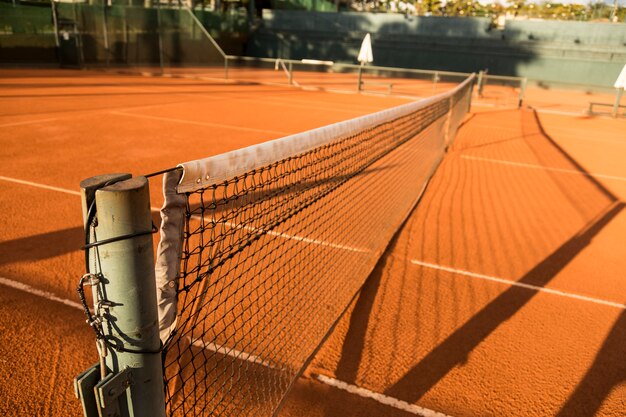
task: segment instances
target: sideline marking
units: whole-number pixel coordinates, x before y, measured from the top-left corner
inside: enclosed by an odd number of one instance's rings
[[[2,180],[19,184],[31,186],[44,189],[60,192],[73,195],[80,196],[80,192],[52,186],[42,184],[13,178],[2,176],[0,176],[0,180]]]
[[[292,133],[288,132],[278,131],[261,129],[249,128],[232,125],[204,122],[197,122],[180,119],[164,117],[144,115],[140,114],[128,113],[120,111],[112,111],[109,113],[126,116],[172,122],[195,125],[204,126],[214,127],[218,127],[235,130],[247,131],[251,132],[264,133],[285,135],[289,135]]]
[[[220,345],[210,342],[206,342],[201,339],[191,340],[191,344],[194,346],[232,357],[236,359],[261,365],[271,369],[285,370],[267,361],[256,355],[243,351],[228,347],[224,345]]]
[[[599,304],[626,310],[626,305],[618,303],[581,295],[561,291],[543,287],[527,284],[515,281],[467,271],[415,260],[409,261],[413,264],[429,268],[466,276],[495,282],[527,289],[539,292],[543,292],[551,294]]]
[[[76,308],[82,310],[82,305],[76,302],[69,300],[61,298],[49,292],[37,289],[29,285],[19,282],[11,280],[6,278],[0,277],[0,284],[34,295],[53,301],[61,303],[71,307]]]
[[[17,122],[5,124],[0,125],[0,128],[5,127],[17,126],[22,125],[33,124],[40,123],[57,120],[57,118],[49,118],[45,119],[31,120],[29,121]]]
[[[388,396],[360,387],[323,375],[318,374],[314,377],[319,381],[325,384],[348,392],[362,397],[371,399],[385,405],[408,412],[412,414],[424,417],[449,417],[448,415],[415,405],[406,402],[393,397]]]
[[[487,162],[526,168],[539,169],[549,171],[580,175],[593,178],[597,178],[620,181],[626,181],[626,177],[615,176],[595,173],[587,173],[574,170],[550,167],[533,164],[522,163],[510,161],[495,159],[479,157],[468,155],[461,155],[461,158],[471,160]]]

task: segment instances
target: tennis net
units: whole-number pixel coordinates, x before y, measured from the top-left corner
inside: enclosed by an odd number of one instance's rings
[[[156,267],[157,293],[163,353],[165,400],[169,415],[201,416],[270,415],[277,412],[287,392],[321,346],[370,274],[392,238],[415,205],[469,108],[474,80],[473,74],[455,89],[433,97],[341,123],[205,159],[181,164],[182,169],[166,173],[163,180],[165,199]]]

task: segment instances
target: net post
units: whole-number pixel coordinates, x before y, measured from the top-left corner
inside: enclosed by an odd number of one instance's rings
[[[454,106],[453,105],[453,101],[452,96],[446,99],[448,103],[448,110],[445,116],[445,120],[443,129],[444,133],[444,146],[446,150],[451,142],[450,134],[451,128],[451,122],[452,114]]]
[[[435,71],[435,73],[433,75],[433,89],[437,89],[437,84],[439,81],[440,80],[439,75],[439,71]]]
[[[526,77],[524,77],[521,81],[519,96],[518,101],[518,106],[516,107],[521,108],[522,106],[524,97],[527,86],[527,81],[528,81]]]
[[[623,95],[624,88],[616,88],[616,98],[613,107],[612,113],[612,117],[616,118],[618,114],[618,111],[620,104],[622,93]]]
[[[480,70],[478,74],[477,85],[477,95],[478,97],[482,97],[483,90],[483,86],[485,74],[486,73],[482,70]]]
[[[480,98],[483,94],[483,77],[485,76],[485,72],[483,70],[479,70],[481,71],[478,71],[478,80],[476,80],[476,86],[477,84],[476,93]]]
[[[156,296],[152,233],[153,228],[150,207],[148,181],[144,176],[130,179],[130,174],[112,174],[88,179],[81,183],[84,217],[88,222],[90,215],[89,208],[95,199],[97,225],[94,230],[97,240],[89,250],[99,273],[98,282],[94,289],[94,313],[102,322],[102,332],[106,341],[105,354],[100,366],[101,375],[93,390],[101,415],[119,415],[123,417],[165,417],[164,387]]]
[[[227,81],[228,79],[228,72],[229,68],[228,65],[228,61],[230,57],[231,56],[225,56],[224,59],[224,77]]]
[[[471,112],[471,108],[473,95],[474,88],[477,82],[475,77],[474,77],[469,88],[469,92],[467,95],[467,106],[466,111],[467,113]],[[475,76],[475,72],[473,75]]]
[[[290,60],[290,62],[288,62],[288,79],[289,85],[293,85],[293,64]]]

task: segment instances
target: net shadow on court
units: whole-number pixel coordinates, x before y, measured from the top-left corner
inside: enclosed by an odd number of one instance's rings
[[[503,176],[515,191],[515,200],[540,202],[551,192],[560,193],[555,202],[547,201],[549,218],[564,229],[557,242],[552,235],[553,247],[542,245],[546,255],[536,263],[532,259],[538,254],[510,251],[514,270],[523,271],[526,264],[529,269],[514,280],[521,284],[544,288],[617,216],[624,211],[624,204],[568,154],[546,133],[534,112],[498,111],[506,117],[520,117],[520,129],[491,135],[480,135],[476,130],[461,132],[460,137],[430,186],[422,204],[415,211],[423,213],[413,220],[409,219],[408,230],[422,241],[421,250],[432,241],[431,248],[443,244],[441,251],[445,253],[445,241],[464,239],[461,232],[454,232],[446,225],[455,223],[454,213],[448,211],[454,195],[468,197],[472,192],[474,199],[513,202],[496,188],[488,192],[475,184],[484,184],[485,178]],[[409,368],[405,368],[399,379],[387,385],[384,394],[412,403],[416,402],[457,366],[464,364],[474,349],[500,326],[515,315],[538,294],[538,290],[511,286],[485,304],[465,322],[456,316],[457,327]],[[340,343],[341,355],[329,363],[327,357],[313,371],[334,373],[340,380],[359,385],[364,383],[363,377],[369,370],[365,357],[372,352],[367,346],[373,336],[368,328],[376,327],[377,297],[389,297],[390,288],[385,281],[385,266],[399,256],[409,256],[406,239],[394,241],[387,254],[394,254],[392,258],[383,257],[363,288],[354,304],[345,336],[340,336],[333,342]],[[596,362],[562,410],[563,415],[586,404],[583,408],[591,414],[597,411],[604,397],[623,380],[622,366],[609,370],[610,364],[621,363],[619,357],[623,354],[624,322],[622,314],[598,355]],[[477,167],[464,157],[486,160],[496,164],[520,154],[535,161],[537,171],[530,174],[530,178],[515,170],[501,171],[500,165]],[[522,248],[524,236],[515,235],[508,237],[515,242],[504,246],[506,230],[499,230],[493,238],[495,247]],[[545,234],[541,224],[525,219],[525,236],[533,235],[536,242]],[[513,210],[509,222],[529,217],[519,210],[493,203],[495,209],[504,212]],[[407,360],[400,352],[375,359],[382,364]],[[434,264],[450,264],[449,255],[441,252]],[[486,124],[492,115],[475,115],[473,122]],[[576,176],[548,170],[542,172],[541,167],[572,171]],[[399,342],[396,337],[411,338],[405,335],[395,335],[387,344],[394,346]],[[422,294],[432,299],[437,308],[436,294]],[[427,211],[431,224],[442,225],[429,227],[425,220]],[[490,263],[484,258],[474,270]],[[480,299],[474,295],[470,301],[480,305]],[[400,314],[402,301],[398,301],[396,316]],[[420,303],[411,296],[405,303]],[[493,219],[501,228],[505,223],[500,219]],[[462,244],[468,248],[472,245],[467,241]],[[473,129],[470,122],[464,129]],[[558,219],[559,213],[565,213],[563,218]],[[397,316],[395,322],[405,317]],[[604,371],[607,378],[601,376]]]

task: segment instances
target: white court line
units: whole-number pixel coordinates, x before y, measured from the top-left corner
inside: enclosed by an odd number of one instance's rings
[[[588,117],[597,117],[605,119],[620,120],[613,118],[611,113],[607,111],[602,113],[593,113],[593,115],[590,115],[587,108],[581,109],[580,114],[574,111],[570,111],[554,110],[529,106],[530,109],[534,110],[538,113],[552,114],[554,115],[569,116],[579,117],[583,116]]]
[[[370,251],[366,249],[358,248],[340,244],[337,244],[321,240],[308,238],[303,237],[295,235],[291,235],[279,232],[271,231],[267,231],[266,234],[274,236],[297,241],[302,242],[316,244],[322,246],[332,247],[333,248],[346,250],[359,253],[369,253]],[[262,231],[262,229],[257,229],[247,226],[244,228],[254,231]],[[241,228],[241,226],[232,225],[231,227]]]
[[[285,233],[273,231],[266,231],[263,229],[250,226],[245,226],[229,222],[224,222],[223,224],[234,229],[241,229],[254,232],[267,234],[273,236],[301,242],[309,243],[340,249],[361,253],[369,253],[370,250],[343,245],[316,239],[307,238],[300,236],[287,234]],[[190,216],[196,220],[201,220],[201,216]]]
[[[362,397],[371,399],[380,403],[418,416],[427,417],[449,417],[448,415],[412,404],[406,402],[393,397],[388,396],[360,387],[323,375],[319,374],[315,376],[317,380],[325,384],[348,392]]]
[[[538,108],[538,107],[529,106],[530,109],[534,110],[538,113],[550,114],[557,115],[566,116],[579,117],[584,116],[588,116],[588,115],[585,109],[582,109],[581,112],[567,111],[554,110]]]
[[[224,128],[233,130],[237,130],[261,133],[277,134],[284,135],[288,135],[292,132],[287,132],[270,130],[250,128],[243,127],[232,125],[204,122],[197,122],[181,119],[172,118],[146,115],[122,112],[123,111],[111,111],[110,113],[118,115],[164,121],[187,124],[203,126]]]
[[[1,176],[0,175],[0,180],[4,180],[10,182],[36,187],[64,193],[77,196],[81,196],[80,192],[63,188],[50,186],[38,183],[22,180]],[[161,208],[155,207],[150,207],[151,211],[160,212]]]
[[[321,383],[340,389],[364,398],[368,398],[387,406],[408,412],[415,415],[423,417],[450,417],[450,416],[400,400],[395,398],[353,385],[344,382],[318,373],[315,377]],[[222,345],[218,345],[213,343],[207,343],[200,339],[192,340],[192,345],[201,348],[232,357],[244,361],[261,365],[271,369],[285,370],[255,355]]]
[[[592,138],[583,136],[579,136],[571,134],[569,130],[562,130],[558,129],[550,128],[548,134],[559,136],[559,139],[564,141],[567,140],[577,140],[593,142],[606,143],[611,143],[621,145],[626,145],[626,140],[614,139],[604,139]]]
[[[39,290],[26,284],[11,280],[6,278],[0,277],[0,284],[6,286],[37,296],[53,301],[61,303],[74,308],[81,309],[82,311],[82,305],[76,302],[69,300],[61,298],[49,292],[45,291]]]
[[[548,171],[579,175],[593,178],[597,178],[620,181],[626,181],[626,177],[616,176],[594,173],[587,173],[574,170],[541,166],[541,165],[522,163],[504,160],[495,159],[479,157],[468,155],[461,155],[461,158],[471,160],[487,162],[532,169],[538,169]]]
[[[347,250],[355,252],[364,253],[370,252],[369,250],[328,242],[321,240],[314,239],[293,235],[272,231],[266,231],[265,233],[269,235],[303,242],[307,243],[311,243],[334,248]],[[21,180],[0,176],[0,180],[2,180],[31,186],[51,190],[65,193],[73,195],[80,196],[80,192],[56,187],[49,186],[28,181]],[[243,229],[255,232],[263,232],[263,229],[256,228],[248,226],[237,225],[233,223],[228,222],[223,223],[229,227]],[[151,207],[151,210],[155,212],[160,212],[160,207]],[[197,220],[201,220],[201,216],[193,216],[191,217]]]
[[[482,279],[495,282],[527,289],[579,300],[604,305],[621,309],[626,309],[626,305],[615,302],[594,298],[547,288],[523,283],[515,281],[467,271],[415,260],[410,260],[412,264],[465,276]]]
[[[209,342],[205,342],[199,338],[191,342],[191,345],[208,350],[248,362],[261,365],[271,369],[284,370],[270,362],[265,360],[260,357],[250,353],[225,346]]]
[[[497,107],[497,105],[492,103],[482,102],[474,100],[472,100],[471,104],[472,106],[481,107],[488,107],[493,108]]]
[[[365,106],[355,107],[349,107],[356,110],[345,110],[345,108],[331,108],[327,106],[325,107],[317,105],[311,105],[309,100],[308,104],[298,100],[282,100],[278,97],[274,96],[270,96],[270,98],[263,100],[263,103],[269,104],[278,107],[284,107],[286,106],[294,108],[299,108],[311,110],[319,110],[327,112],[348,114],[353,115],[360,115],[364,112],[371,112],[380,111],[381,109],[377,107],[363,107]],[[260,102],[260,100],[250,99],[241,99],[238,101],[242,101],[256,103]],[[306,91],[304,87],[302,89]]]
[[[42,184],[13,178],[2,176],[0,176],[0,180],[2,180],[15,183],[45,189],[60,192],[73,195],[80,196],[80,192],[52,186]]]
[[[622,145],[626,145],[626,140],[612,139],[599,139],[576,135],[571,132],[579,132],[579,130],[573,129],[566,129],[551,127],[550,126],[548,134],[551,135],[556,135],[563,141],[572,139],[586,141],[608,143],[613,143]],[[486,128],[494,130],[515,131],[519,131],[518,128],[503,126],[497,126],[479,123],[473,123],[472,126],[477,127]],[[535,134],[540,134],[542,133],[538,130]],[[514,139],[523,139],[521,136]]]
[[[58,118],[49,118],[45,119],[31,120],[29,121],[17,122],[5,124],[0,125],[0,128],[5,127],[17,126],[31,124],[41,123],[58,120],[56,119]]]

